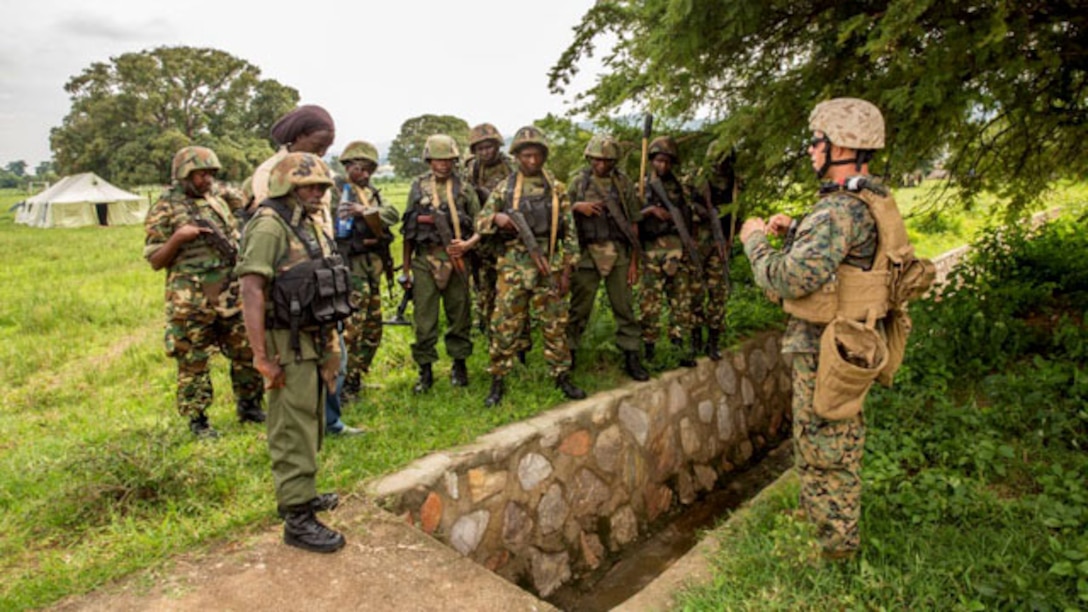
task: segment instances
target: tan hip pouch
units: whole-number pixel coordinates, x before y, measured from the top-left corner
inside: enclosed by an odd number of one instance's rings
[[[825,329],[821,337],[813,408],[817,416],[831,421],[852,418],[861,413],[864,400],[873,382],[888,362],[888,347],[874,326],[837,317]]]

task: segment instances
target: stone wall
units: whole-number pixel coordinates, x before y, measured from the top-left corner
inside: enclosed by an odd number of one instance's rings
[[[369,491],[389,509],[494,572],[545,597],[568,580],[598,567],[606,556],[645,534],[652,523],[680,504],[692,504],[702,492],[713,489],[724,475],[746,464],[756,453],[788,437],[791,389],[789,368],[780,355],[780,335],[766,332],[750,340],[718,362],[701,359],[697,368],[670,371],[645,383],[631,383],[508,426],[481,437],[472,445],[428,455],[399,472],[370,484]]]

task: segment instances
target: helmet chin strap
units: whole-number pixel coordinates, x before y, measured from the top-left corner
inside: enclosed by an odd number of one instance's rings
[[[858,157],[836,160],[831,160],[830,151],[831,143],[828,139],[823,141],[824,146],[823,150],[824,158],[823,164],[816,170],[817,178],[821,179],[825,178],[828,171],[832,166],[836,166],[854,164],[860,171],[861,162]]]

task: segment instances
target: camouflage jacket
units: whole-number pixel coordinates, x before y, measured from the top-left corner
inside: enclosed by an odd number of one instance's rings
[[[580,251],[575,235],[571,204],[564,185],[545,169],[542,174],[535,177],[523,177],[523,185],[522,198],[538,198],[546,196],[550,198],[554,190],[559,202],[559,217],[561,228],[557,233],[556,246],[549,261],[553,271],[558,271],[577,262]],[[525,255],[525,261],[531,261],[528,256],[528,249],[516,233],[508,233],[498,228],[494,223],[495,214],[508,210],[512,204],[508,199],[512,199],[513,186],[519,173],[516,172],[505,179],[494,189],[476,220],[477,231],[487,240],[498,243],[500,253]],[[547,258],[548,243],[539,245]]]
[[[516,171],[516,165],[512,158],[499,150],[497,163],[485,167],[476,157],[471,157],[466,161],[464,171],[465,176],[483,200],[483,193],[489,194],[501,182]]]
[[[688,202],[687,195],[680,181],[671,172],[660,178],[663,188],[671,203],[679,210],[689,232],[693,229],[692,217],[692,210]],[[639,224],[640,238],[645,244],[660,236],[673,235],[677,234],[677,230],[672,220],[661,220],[651,215],[643,215]],[[650,177],[646,177],[646,207],[655,206],[665,208],[665,205],[649,186]]]
[[[600,178],[593,175],[591,169],[587,168],[573,177],[568,191],[568,195],[572,206],[580,201],[604,201],[610,198],[618,199],[619,208],[625,215],[625,219],[614,219],[610,211],[606,208],[606,212],[598,218],[585,216],[575,213],[573,218],[578,229],[580,245],[587,234],[597,236],[612,233],[612,239],[630,248],[627,241],[619,228],[613,228],[609,231],[608,225],[623,223],[627,225],[636,224],[642,219],[640,202],[633,182],[623,173],[615,171],[608,177]],[[586,232],[584,227],[591,224],[598,224],[596,231]]]
[[[193,222],[195,211],[198,216],[214,225],[237,247],[239,237],[237,223],[228,206],[222,199],[210,194],[205,198],[194,198],[186,194],[183,187],[176,184],[163,193],[145,217],[145,244],[143,255],[148,259],[166,243],[178,228]],[[169,265],[168,284],[172,274],[200,275],[202,282],[213,282],[229,276],[231,263],[205,239],[198,238],[180,246],[174,259]]]
[[[713,241],[713,232],[700,211],[707,211],[707,200],[708,190],[713,213],[719,219],[723,229],[723,235],[728,241],[730,224],[740,216],[737,214],[739,205],[733,198],[734,180],[730,177],[726,177],[700,170],[689,182],[688,190],[693,204],[694,229],[693,234],[701,245],[706,245]]]
[[[866,268],[871,267],[876,251],[878,234],[875,221],[866,205],[854,197],[842,193],[838,185],[821,189],[821,197],[811,211],[800,220],[794,239],[786,251],[775,250],[768,242],[764,232],[755,232],[744,244],[745,251],[751,263],[755,282],[761,288],[775,293],[784,298],[796,299],[813,293],[833,278],[834,272],[841,263]],[[791,316],[783,341],[782,353],[819,353],[819,339],[824,327]]]
[[[331,190],[331,204],[338,217],[343,218],[348,215],[352,204],[358,202],[366,202],[377,208],[383,225],[387,230],[400,221],[400,213],[396,208],[385,203],[381,196],[380,191],[371,185],[361,187],[351,183],[351,188],[354,192],[350,200],[344,200],[343,196],[344,188],[350,183],[338,175],[335,179],[335,186]]]

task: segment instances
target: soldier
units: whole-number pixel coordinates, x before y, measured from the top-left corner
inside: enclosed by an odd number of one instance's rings
[[[817,415],[814,399],[817,393],[817,369],[828,356],[820,353],[820,339],[829,320],[813,315],[815,305],[829,297],[840,303],[861,303],[864,312],[881,309],[882,304],[872,302],[879,294],[870,283],[863,291],[852,291],[845,277],[867,276],[885,236],[878,237],[878,226],[867,202],[877,196],[892,204],[889,193],[868,174],[868,161],[884,144],[884,122],[879,110],[869,102],[843,97],[819,103],[810,114],[809,125],[814,135],[808,149],[813,167],[822,183],[818,202],[796,227],[786,215],[775,215],[767,224],[761,219],[748,219],[739,234],[752,266],[756,284],[785,298],[784,307],[792,314],[783,341],[782,353],[793,355],[793,435],[797,448],[796,461],[801,480],[800,502],[810,521],[816,525],[825,557],[833,559],[853,557],[860,546],[859,529],[861,483],[860,472],[864,441],[864,421],[861,413],[834,420]],[[793,237],[790,247],[779,252],[766,240],[766,233],[781,234],[788,229]],[[821,289],[836,278],[838,294]]]
[[[515,172],[515,165],[513,160],[501,150],[504,140],[493,124],[483,123],[472,128],[470,135],[470,150],[472,155],[466,162],[466,175],[477,193],[480,203],[486,202],[492,190],[508,176]],[[497,280],[496,262],[497,256],[489,241],[483,243],[477,248],[476,287],[476,304],[479,317],[477,324],[480,330],[487,333],[495,302],[495,287]]]
[[[530,308],[539,313],[544,339],[544,355],[557,387],[570,399],[582,399],[586,393],[572,383],[569,374],[571,360],[566,338],[569,304],[566,298],[573,266],[579,255],[569,203],[564,187],[543,167],[548,154],[548,145],[542,132],[533,125],[518,130],[509,149],[519,165],[516,173],[508,177],[493,190],[477,221],[478,232],[496,242],[499,249],[496,305],[491,324],[490,349],[492,384],[484,405],[492,408],[500,403],[505,391],[504,378],[511,369]]]
[[[344,335],[348,353],[347,376],[344,383],[343,394],[350,397],[356,396],[360,389],[361,375],[368,372],[382,338],[381,283],[383,275],[390,281],[393,277],[393,264],[390,249],[393,238],[391,227],[399,221],[399,211],[383,202],[379,190],[370,185],[370,179],[378,164],[378,151],[370,142],[354,141],[346,146],[339,158],[347,173],[347,180],[337,176],[333,200],[337,207],[338,224],[337,241],[341,255],[350,259],[354,300],[362,308],[347,323]]]
[[[336,384],[340,362],[340,343],[332,325],[352,312],[349,293],[336,287],[349,281],[350,270],[340,262],[332,237],[325,232],[320,221],[323,214],[322,197],[333,182],[323,161],[309,153],[288,153],[271,169],[268,196],[248,225],[236,273],[240,276],[244,301],[246,331],[253,349],[254,363],[263,376],[269,392],[268,442],[279,514],[285,519],[284,543],[309,551],[329,553],[344,547],[345,538],[316,519],[315,512],[336,508],[339,498],[335,493],[316,494],[317,453],[323,441],[325,392]]]
[[[653,167],[646,178],[647,203],[641,212],[639,231],[645,263],[640,292],[640,309],[643,338],[647,360],[653,361],[655,357],[655,345],[660,335],[661,307],[667,298],[670,310],[670,322],[667,332],[672,343],[682,348],[684,335],[690,335],[693,327],[691,310],[690,287],[693,263],[691,253],[694,246],[689,231],[692,226],[692,214],[681,184],[671,169],[679,160],[676,143],[671,137],[661,136],[651,142],[647,152]],[[696,366],[693,346],[692,351],[681,359],[680,364],[685,367]]]
[[[578,346],[590,318],[600,283],[604,280],[616,325],[616,344],[624,353],[625,370],[630,377],[639,381],[649,380],[649,376],[640,362],[641,330],[633,308],[632,287],[638,280],[638,222],[641,218],[640,205],[633,182],[615,167],[620,155],[620,145],[611,135],[594,135],[585,148],[584,154],[589,164],[571,183],[569,193],[580,251],[572,279],[570,317],[567,334],[571,352],[573,369]]]
[[[703,327],[707,329],[705,347],[706,355],[716,361],[722,358],[719,345],[725,327],[726,306],[729,296],[729,257],[732,246],[736,218],[734,156],[719,146],[719,141],[715,140],[707,147],[706,162],[710,167],[699,172],[691,186],[696,241],[704,270],[704,276],[693,275],[691,287],[693,300],[692,306],[694,330],[693,337],[695,346],[703,345]],[[721,205],[729,205],[730,212],[720,217]]]
[[[428,391],[434,383],[432,365],[437,359],[438,321],[440,301],[446,313],[447,329],[444,340],[447,352],[454,360],[451,370],[451,385],[462,387],[469,385],[466,360],[472,354],[471,327],[471,305],[468,280],[470,272],[466,257],[481,239],[475,230],[474,220],[480,209],[475,190],[453,171],[460,154],[455,141],[449,135],[435,134],[426,139],[422,155],[431,168],[412,183],[403,220],[405,289],[413,289],[415,342],[412,346],[412,355],[419,368],[419,379],[413,390],[418,394]]]
[[[204,147],[190,146],[177,151],[172,164],[173,183],[146,216],[144,256],[155,270],[166,268],[166,353],[177,360],[177,404],[179,412],[190,419],[189,428],[198,438],[214,438],[219,435],[209,424],[206,411],[214,396],[208,366],[211,348],[216,345],[231,362],[231,377],[238,419],[242,422],[264,422],[266,413],[261,409],[262,389],[259,373],[252,366],[253,356],[245,334],[237,279],[231,274],[237,252],[238,233],[236,221],[225,203],[210,192],[220,165],[216,153]]]

